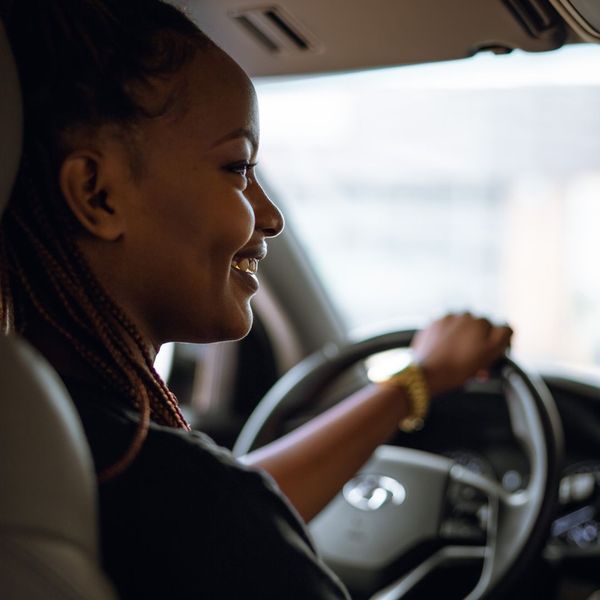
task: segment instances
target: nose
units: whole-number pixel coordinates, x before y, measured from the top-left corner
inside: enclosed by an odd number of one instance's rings
[[[256,229],[262,231],[266,237],[274,237],[280,234],[284,227],[284,219],[283,215],[279,209],[270,199],[259,183],[254,181],[252,187],[252,191],[250,199],[255,215],[255,225]]]

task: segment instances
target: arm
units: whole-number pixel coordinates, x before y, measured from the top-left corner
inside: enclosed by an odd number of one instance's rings
[[[354,394],[337,405],[289,434],[249,454],[241,459],[247,464],[265,469],[272,476],[303,518],[308,521],[317,514],[366,461],[377,446],[389,438],[397,428],[399,420],[408,413],[408,403],[403,391],[376,385],[371,385]]]
[[[329,410],[287,435],[243,457],[244,464],[264,469],[271,474],[303,518],[307,521],[314,517],[367,460],[376,447],[387,440],[396,430],[398,423],[410,410],[405,392],[401,389],[373,384],[360,390]],[[512,331],[507,327],[493,327],[484,319],[476,319],[468,315],[447,316],[417,335],[412,345],[416,362],[422,367],[432,396],[459,386],[479,371],[488,367],[503,354],[510,341]]]

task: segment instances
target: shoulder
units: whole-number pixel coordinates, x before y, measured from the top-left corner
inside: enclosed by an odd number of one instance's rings
[[[315,553],[302,522],[268,475],[242,465],[227,450],[219,447],[207,436],[199,432],[186,432],[152,424],[140,453],[125,473],[99,488],[102,548],[106,568],[122,597],[217,598],[306,599],[340,600],[346,597],[342,588]],[[130,442],[137,424],[135,415],[116,405],[79,402],[80,412],[96,462],[100,467],[119,457]]]
[[[186,433],[153,426],[142,452],[126,474],[101,488],[102,515],[107,555],[112,561],[110,570],[123,586],[135,586],[135,595],[152,591],[176,598],[195,597],[200,591],[208,597],[230,598],[253,597],[265,599],[286,598],[342,599],[346,597],[335,579],[315,554],[302,524],[270,478],[261,472],[240,465],[227,450],[220,448],[202,433]],[[198,572],[199,580],[178,580],[174,575]],[[136,560],[127,559],[122,555],[126,547],[128,555],[136,554]]]

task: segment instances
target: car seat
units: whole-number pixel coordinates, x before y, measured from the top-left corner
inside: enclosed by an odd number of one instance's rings
[[[97,516],[97,492],[91,455],[76,411],[62,383],[45,360],[24,341],[13,336],[0,336],[0,597],[4,600],[61,600],[74,599],[107,600],[116,598],[100,567]],[[6,207],[19,164],[22,138],[22,111],[17,73],[3,25],[0,20],[0,211]]]

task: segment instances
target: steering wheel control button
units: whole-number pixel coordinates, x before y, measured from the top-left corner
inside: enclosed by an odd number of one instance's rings
[[[600,534],[600,524],[595,520],[596,510],[594,506],[589,505],[574,511],[555,520],[552,525],[551,532],[553,538],[565,544],[582,548],[598,545]]]
[[[596,489],[596,478],[594,473],[588,472],[583,473],[576,473],[568,475],[562,478],[559,490],[559,499],[562,505],[566,505],[572,503],[577,503],[587,501],[593,496]]]
[[[363,511],[375,511],[389,503],[396,505],[400,505],[406,500],[406,491],[403,485],[391,477],[363,473],[349,481],[343,488],[343,498],[353,507]]]
[[[470,543],[485,543],[487,524],[489,517],[489,507],[488,498],[480,491],[469,485],[458,482],[452,482],[448,488],[445,512],[440,527],[440,536],[448,540]]]
[[[562,557],[578,556],[592,552],[592,556],[597,556],[600,551],[600,468],[596,460],[588,462],[576,464],[562,477],[559,488],[559,500],[561,505],[558,516],[554,521],[551,527],[551,537],[547,550],[553,560]]]

